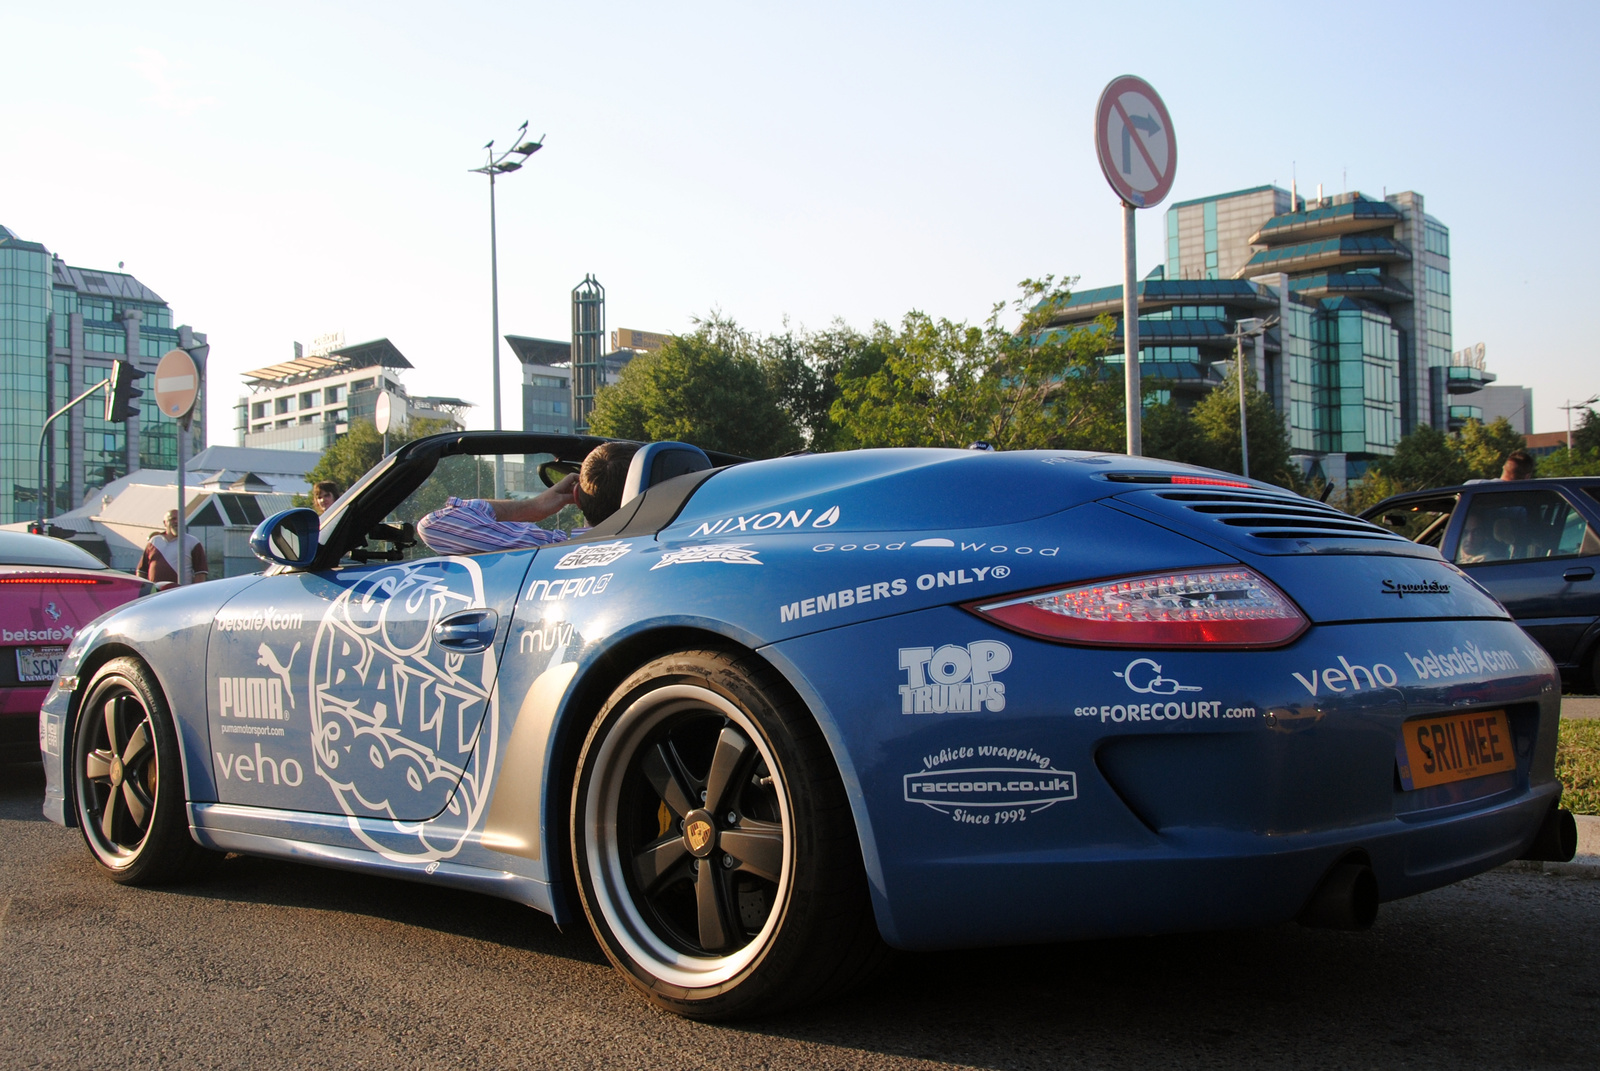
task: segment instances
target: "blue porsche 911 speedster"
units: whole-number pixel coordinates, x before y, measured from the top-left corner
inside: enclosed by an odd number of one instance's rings
[[[1348,928],[1369,926],[1380,903],[1451,883],[1516,858],[1571,858],[1575,834],[1553,773],[1560,689],[1553,663],[1486,591],[1432,549],[1278,488],[1169,462],[1089,453],[872,450],[744,462],[676,443],[650,443],[633,455],[622,509],[566,542],[477,554],[434,555],[416,541],[414,523],[453,496],[492,498],[495,486],[540,491],[603,439],[468,431],[418,440],[389,455],[323,516],[291,509],[256,530],[266,572],[166,591],[105,614],[74,637],[40,715],[49,818],[81,828],[91,854],[115,881],[176,881],[218,852],[250,853],[448,885],[524,902],[568,925],[586,917],[610,959],[655,1004],[701,1019],[763,1012],[835,993],[868,973],[888,948],[931,949],[1301,922]]]

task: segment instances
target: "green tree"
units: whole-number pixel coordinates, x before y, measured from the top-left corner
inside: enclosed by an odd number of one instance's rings
[[[369,419],[351,422],[348,433],[339,438],[325,451],[315,467],[306,476],[307,481],[314,484],[323,480],[332,480],[346,491],[383,458],[383,437]],[[388,444],[391,453],[409,441],[453,430],[456,426],[447,420],[417,418],[389,431]],[[295,504],[309,506],[309,495],[296,496]]]
[[[1487,425],[1476,419],[1469,420],[1452,443],[1453,448],[1460,454],[1472,478],[1492,479],[1501,476],[1506,458],[1512,453],[1526,448],[1526,440],[1520,433],[1516,432],[1504,417],[1499,417]]]
[[[1285,421],[1266,392],[1256,389],[1253,373],[1247,373],[1245,387],[1245,408],[1251,477],[1292,488],[1297,480],[1290,464],[1290,447]],[[1231,369],[1224,383],[1194,405],[1191,416],[1202,439],[1211,447],[1211,467],[1224,471],[1242,472],[1242,462],[1240,444],[1239,381],[1236,369]]]
[[[856,368],[844,367],[838,375],[840,393],[831,410],[838,446],[960,446],[983,439],[1000,449],[1072,448],[1115,449],[1122,433],[1122,390],[1120,378],[1111,375],[1103,358],[1112,344],[1112,321],[1104,317],[1091,326],[1069,330],[1051,329],[1048,321],[1056,306],[1069,297],[1071,281],[1048,277],[1019,283],[1020,297],[1011,304],[1021,319],[1015,330],[1001,326],[1005,303],[996,304],[982,326],[936,319],[916,310],[905,315],[898,329],[879,321],[863,344],[853,348]]]
[[[1428,425],[1423,425],[1398,441],[1393,456],[1372,462],[1362,483],[1347,492],[1345,507],[1355,512],[1394,494],[1433,487],[1459,484],[1472,477],[1472,471],[1465,456],[1451,436]]]
[[[758,458],[775,456],[799,448],[803,437],[795,421],[785,409],[770,362],[764,362],[759,341],[733,321],[717,314],[697,323],[696,331],[673,338],[657,352],[639,355],[625,367],[617,383],[599,390],[589,424],[596,434],[644,441],[680,440],[707,448]]]

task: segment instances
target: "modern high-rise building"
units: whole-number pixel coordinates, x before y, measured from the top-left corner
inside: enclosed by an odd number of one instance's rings
[[[506,339],[523,366],[523,431],[562,434],[574,434],[575,399],[571,361],[573,348],[570,342],[507,334]],[[658,349],[670,336],[630,329],[611,331],[612,350],[599,358],[599,386],[616,383],[622,370],[638,353]]]
[[[1271,185],[1176,203],[1166,213],[1166,259],[1140,285],[1141,375],[1161,382],[1167,397],[1187,405],[1222,381],[1240,319],[1266,319],[1264,358],[1254,374],[1287,420],[1292,448],[1308,469],[1319,466],[1330,475],[1358,477],[1369,461],[1390,454],[1401,436],[1420,426],[1459,428],[1472,414],[1452,396],[1481,389],[1495,378],[1478,363],[1452,358],[1449,231],[1425,212],[1422,195],[1408,191],[1374,199],[1356,191],[1310,200]],[[1076,292],[1055,319],[1060,326],[1086,322],[1105,312],[1120,319],[1122,287]]]
[[[177,426],[156,409],[152,374],[162,355],[179,345],[180,333],[167,302],[129,273],[71,267],[39,243],[24,240],[0,226],[0,523],[24,522],[37,516],[41,496],[50,499],[50,492],[41,488],[39,450],[44,420],[57,409],[107,376],[114,359],[125,359],[146,373],[139,414],[124,424],[104,422],[104,403],[96,396],[56,421],[46,448],[45,483],[54,489],[49,516],[75,509],[90,493],[140,468],[174,469],[177,461]],[[206,368],[201,367],[201,388],[190,433],[193,451],[205,446]]]
[[[379,393],[391,393],[391,423],[396,427],[413,418],[445,419],[464,427],[462,414],[473,404],[457,398],[409,396],[399,374],[413,366],[387,337],[312,354],[297,353],[292,360],[244,373],[249,396],[240,397],[235,407],[239,446],[320,453],[346,432],[353,421],[373,421]]]

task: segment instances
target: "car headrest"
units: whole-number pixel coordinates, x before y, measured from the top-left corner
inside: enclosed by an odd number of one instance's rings
[[[713,468],[712,462],[700,448],[681,442],[666,441],[650,443],[640,448],[632,458],[622,493],[622,502],[626,503],[652,486],[677,476]]]

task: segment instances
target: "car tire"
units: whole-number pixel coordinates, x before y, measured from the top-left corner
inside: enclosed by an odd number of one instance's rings
[[[159,884],[191,878],[210,856],[191,837],[186,816],[180,750],[165,697],[149,668],[135,658],[121,657],[106,663],[93,677],[77,713],[73,737],[73,794],[77,822],[93,857],[118,883],[137,885]]]
[[[634,673],[615,690],[586,736],[575,779],[571,815],[573,861],[583,908],[607,956],[653,1004],[683,1016],[709,1020],[769,1013],[847,991],[870,975],[886,953],[873,918],[859,844],[843,785],[818,725],[784,681],[764,663],[719,651],[684,651],[658,658]]]

